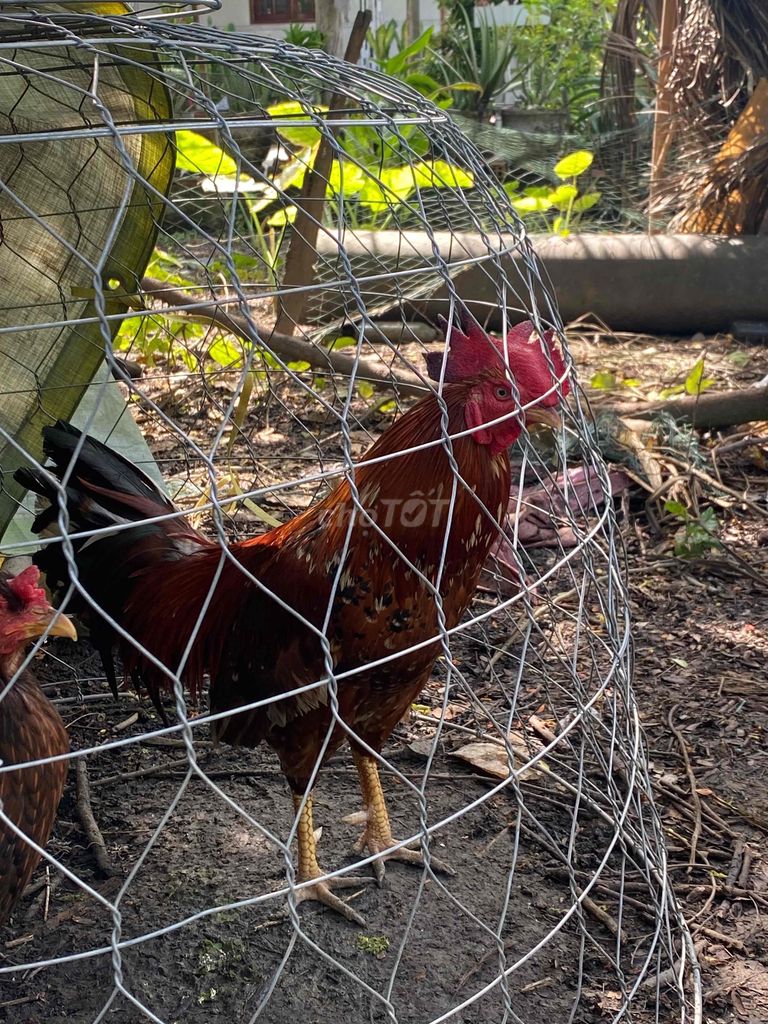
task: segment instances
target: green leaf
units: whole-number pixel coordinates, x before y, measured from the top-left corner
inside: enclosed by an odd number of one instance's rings
[[[346,198],[359,193],[364,187],[366,180],[365,171],[359,166],[351,161],[345,160],[341,161],[335,160],[331,166],[326,194],[330,198],[342,196]]]
[[[574,212],[581,213],[593,208],[599,201],[601,197],[601,192],[594,191],[580,196],[575,200],[572,208]]]
[[[182,345],[176,345],[174,350],[178,355],[189,371],[194,372],[198,369],[198,360],[196,355],[188,349]]]
[[[519,191],[520,187],[520,182],[515,180],[504,183],[503,188],[505,192],[508,196],[512,196]]]
[[[548,197],[553,206],[559,210],[564,211],[568,209],[571,203],[578,194],[578,189],[573,184],[563,184],[548,193]]]
[[[222,335],[212,343],[208,351],[208,356],[224,368],[230,369],[241,368],[243,361],[243,356],[241,348],[226,337]]]
[[[378,179],[371,174],[367,178],[359,196],[361,203],[375,210],[388,209],[393,205],[405,201],[414,190],[416,186],[415,175],[415,168],[408,166],[403,167],[385,168],[379,172]]]
[[[474,184],[474,178],[472,174],[455,165],[443,160],[438,159],[430,162],[420,162],[414,166],[416,180],[420,187],[472,188]]]
[[[685,391],[684,385],[675,385],[670,387],[661,389],[658,396],[663,399],[675,396],[681,394]]]
[[[296,206],[292,205],[278,210],[266,219],[266,224],[271,227],[285,227],[286,225],[295,221],[297,210]]]
[[[397,77],[404,68],[409,58],[425,50],[429,44],[434,30],[433,26],[431,26],[409,45],[388,60],[383,63],[382,70],[387,74],[393,77]]]
[[[306,361],[292,361],[285,364],[291,370],[295,372],[305,372],[311,368],[311,364]]]
[[[512,200],[512,207],[519,213],[523,215],[531,213],[535,213],[544,212],[550,209],[552,205],[548,198],[544,197],[525,196],[518,199]]]
[[[337,350],[358,345],[356,337],[351,337],[347,335],[342,335],[333,338],[329,346],[330,349]]]
[[[537,198],[549,198],[552,191],[553,191],[550,186],[528,186],[522,191],[525,196]]]
[[[368,400],[372,398],[374,394],[374,388],[368,381],[357,381],[357,391],[361,398]]]
[[[231,177],[236,177],[238,173],[238,164],[219,147],[200,134],[187,130],[180,130],[175,133],[175,139],[177,152],[176,161],[177,168],[212,177],[219,175]]]
[[[680,519],[684,520],[688,520],[688,512],[686,507],[678,501],[674,500],[667,500],[664,504],[664,509],[671,514]]]
[[[608,390],[616,387],[617,384],[616,375],[608,371],[598,371],[591,377],[590,386],[594,389]]]
[[[579,150],[565,156],[554,166],[554,173],[563,180],[568,178],[577,177],[586,171],[593,163],[594,157],[591,152],[584,150]]]
[[[278,134],[292,145],[300,147],[313,148],[320,142],[321,136],[319,131],[312,123],[313,118],[320,114],[327,112],[328,106],[311,105],[296,101],[285,101],[268,107],[267,111],[274,120],[295,120],[298,124],[277,127]]]
[[[688,374],[685,381],[684,388],[687,394],[692,395],[697,395],[715,383],[714,379],[708,378],[704,378],[704,358],[702,355],[696,362]]]
[[[395,400],[388,400],[379,405],[378,410],[381,413],[388,413],[396,411],[397,407],[397,404]]]
[[[621,382],[621,386],[628,388],[633,388],[641,386],[642,381],[638,378],[624,378]]]

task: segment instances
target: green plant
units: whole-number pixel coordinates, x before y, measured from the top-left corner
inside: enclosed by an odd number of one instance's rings
[[[394,19],[368,34],[368,42],[377,65],[382,72],[403,82],[443,108],[452,105],[453,99],[445,94],[456,92],[480,92],[480,87],[475,82],[449,81],[447,75],[442,83],[426,70],[433,56],[431,45],[434,29],[430,27],[411,43],[407,45],[405,26],[400,27]]]
[[[389,940],[386,936],[380,935],[371,936],[361,935],[357,935],[357,945],[359,950],[379,958],[383,957],[388,949],[390,944]]]
[[[473,176],[456,165],[428,156],[428,141],[415,126],[402,125],[397,136],[391,139],[361,118],[358,124],[353,117],[344,130],[345,155],[332,163],[326,190],[327,206],[333,222],[339,220],[339,207],[343,203],[345,220],[355,228],[386,228],[416,191],[431,188],[470,188],[474,183]],[[269,108],[270,114],[278,121],[277,132],[293,147],[300,147],[293,161],[286,168],[279,187],[301,187],[307,170],[313,166],[320,140],[319,129],[305,123],[308,111],[300,102],[289,101]],[[289,219],[295,215],[295,207],[286,206],[285,217]],[[284,124],[293,118],[300,122],[296,125]],[[423,159],[413,159],[421,154]]]
[[[720,526],[714,508],[708,507],[695,516],[681,502],[670,500],[665,502],[664,509],[682,523],[675,536],[674,553],[679,558],[696,558],[701,557],[712,549],[721,547],[721,543],[717,536]]]
[[[441,36],[439,49],[433,51],[445,78],[451,77],[474,84],[477,89],[457,96],[457,107],[472,109],[481,117],[493,101],[520,83],[520,71],[512,65],[515,54],[515,39],[505,26],[497,26],[492,16],[485,17],[475,27],[470,13],[462,5],[457,5],[445,31]]]
[[[599,191],[580,192],[576,180],[589,169],[594,159],[593,154],[585,150],[579,150],[565,156],[554,166],[553,173],[560,183],[556,185],[530,186],[523,189],[522,195],[518,195],[520,187],[517,181],[507,183],[504,187],[511,199],[513,208],[524,218],[537,218],[544,229],[565,237],[571,233],[571,229],[577,226],[583,214],[597,204],[601,197]]]
[[[519,0],[525,16],[513,31],[515,57],[521,69],[520,98],[524,106],[537,108],[568,109],[571,123],[579,125],[591,117],[599,100],[601,75],[606,37],[617,7],[617,0]]]
[[[307,26],[300,23],[290,24],[285,31],[284,36],[284,40],[288,43],[310,49],[323,49],[325,42],[325,34],[316,28]]]
[[[661,389],[660,398],[666,398],[681,394],[695,396],[712,386],[715,382],[714,378],[708,378],[704,376],[705,360],[701,355],[687,373],[684,383],[667,388]]]

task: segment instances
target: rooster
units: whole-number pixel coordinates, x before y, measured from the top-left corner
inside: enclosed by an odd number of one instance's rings
[[[493,338],[472,321],[448,330],[449,352],[428,355],[429,375],[442,382],[441,397],[430,392],[381,435],[359,464],[326,498],[272,531],[223,549],[178,518],[142,523],[175,510],[145,475],[103,445],[61,422],[44,430],[45,449],[59,480],[75,459],[66,488],[70,525],[79,531],[136,521],[137,528],[73,542],[81,584],[127,632],[170,671],[165,678],[129,644],[123,644],[123,660],[152,686],[180,674],[195,696],[209,673],[211,713],[233,712],[214,724],[219,739],[250,748],[265,740],[276,752],[292,792],[297,818],[299,900],[316,899],[360,924],[363,919],[332,891],[360,883],[358,878],[321,879],[313,826],[311,788],[318,766],[348,738],[359,776],[365,810],[365,827],[357,848],[372,855],[377,880],[382,881],[385,858],[423,864],[421,851],[396,848],[376,762],[383,744],[426,683],[441,649],[441,636],[456,625],[467,608],[509,502],[510,468],[507,450],[519,437],[523,422],[557,424],[559,399],[568,392],[564,364],[550,331],[541,339],[529,321],[515,326],[504,339]],[[56,518],[57,490],[48,474],[23,469],[16,476],[25,486],[50,499],[53,507],[37,518],[37,529]],[[52,586],[69,587],[68,569],[57,544],[38,557]],[[103,619],[97,632],[103,650],[108,628]],[[251,710],[236,710],[256,701],[266,702]]]
[[[0,573],[0,762],[4,766],[67,754],[69,750],[68,736],[60,716],[27,668],[19,674],[29,642],[43,635],[77,638],[73,624],[66,616],[57,614],[48,602],[44,591],[38,586],[39,570],[32,565],[14,578]],[[65,783],[67,764],[64,760],[0,774],[0,807],[4,815],[39,847],[44,847],[49,839]],[[39,853],[0,819],[0,925],[6,922],[40,858]]]

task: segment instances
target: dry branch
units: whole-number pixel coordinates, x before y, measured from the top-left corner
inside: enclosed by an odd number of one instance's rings
[[[698,428],[719,428],[757,421],[768,420],[768,384],[759,387],[689,396],[652,402],[622,402],[610,406],[611,411],[620,416],[647,418],[660,413],[667,413],[679,422],[687,422]]]
[[[239,313],[227,312],[221,302],[202,300],[186,291],[169,286],[163,282],[145,277],[141,283],[144,294],[167,305],[168,311],[192,321],[211,324],[237,336],[245,341],[268,349],[287,361],[303,361],[324,372],[333,372],[346,377],[352,376],[392,388],[404,396],[422,396],[426,390],[415,374],[388,369],[381,362],[361,357],[357,360],[345,351],[327,350],[310,342],[260,326],[254,329],[246,318]]]
[[[115,871],[107,853],[106,845],[92,810],[87,766],[84,759],[80,758],[76,763],[76,811],[97,865],[102,874],[106,876],[114,875]]]

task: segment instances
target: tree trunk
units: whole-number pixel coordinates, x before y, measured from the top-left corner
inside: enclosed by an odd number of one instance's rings
[[[406,0],[406,10],[407,44],[414,42],[420,36],[421,32],[420,0]]]
[[[364,0],[322,0],[316,0],[315,6],[316,12],[316,28],[325,35],[325,42],[324,49],[329,53],[338,57],[343,57],[356,15],[359,9],[367,9],[368,5]]]

